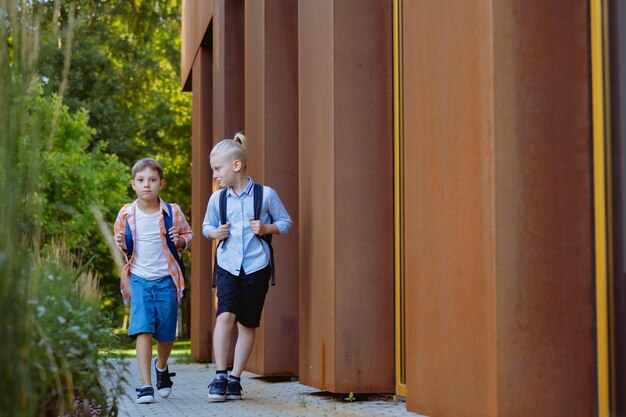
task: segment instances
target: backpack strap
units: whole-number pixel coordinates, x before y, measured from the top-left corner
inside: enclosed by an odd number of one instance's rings
[[[126,213],[125,224],[125,241],[127,249],[126,254],[127,260],[129,260],[132,256],[134,248],[133,238],[132,237],[132,233],[128,220],[128,216]]]
[[[255,183],[253,191],[254,200],[254,219],[259,221],[261,213],[263,201],[263,185]],[[262,236],[256,235],[261,241],[265,241],[269,247],[270,253],[271,284],[273,287],[275,284],[275,269],[273,248],[271,244],[272,234],[267,234]],[[274,222],[273,221],[271,214],[270,215],[270,222]]]
[[[169,231],[173,226],[173,212],[172,207],[170,203],[166,203],[167,208],[169,212],[163,211],[163,215],[166,234],[166,241],[169,249],[174,258],[178,264],[180,268],[184,277],[186,272],[184,263],[179,255],[178,250],[170,235],[169,236]]]
[[[227,187],[221,190],[219,197],[219,209],[220,225],[227,224]],[[216,286],[216,282],[217,276],[216,272],[217,260],[217,248],[219,248],[220,244],[223,245],[223,243],[226,239],[219,241],[216,247],[215,252],[214,259],[213,272],[212,287],[215,288]]]
[[[220,224],[226,224],[227,222],[227,188],[225,188],[221,191],[219,201],[219,208]]]

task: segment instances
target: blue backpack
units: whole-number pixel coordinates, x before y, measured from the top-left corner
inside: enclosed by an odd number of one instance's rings
[[[255,183],[253,187],[254,220],[259,220],[261,212],[263,199],[263,186]],[[270,252],[271,285],[275,286],[275,268],[273,247],[271,246],[272,234],[267,234],[262,236],[258,235],[254,235],[260,240],[268,245]],[[225,188],[220,192],[219,201],[219,208],[220,224],[222,225],[227,223],[227,188]],[[226,239],[219,242],[216,248],[214,261],[213,274],[213,281],[212,286],[215,287],[216,283],[217,249]],[[270,213],[270,222],[273,223],[273,219]]]
[[[169,230],[173,227],[173,221],[171,216],[163,209],[163,214],[164,222],[166,233],[166,239],[168,247],[171,253],[178,264],[184,277],[186,276],[186,271],[184,263],[178,252],[178,251],[174,243],[169,234]],[[127,256],[128,260],[132,256],[134,247],[131,230],[128,221],[126,221],[125,228],[125,240],[127,248]],[[170,203],[166,203],[169,213],[173,213],[172,208]]]

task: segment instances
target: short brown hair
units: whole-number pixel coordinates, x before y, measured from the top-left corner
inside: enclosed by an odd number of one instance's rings
[[[137,174],[137,173],[149,168],[154,170],[158,173],[160,180],[163,180],[163,169],[161,165],[155,160],[151,158],[144,158],[137,161],[132,168],[131,173],[133,180]]]

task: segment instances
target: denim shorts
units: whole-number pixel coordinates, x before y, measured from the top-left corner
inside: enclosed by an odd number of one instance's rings
[[[139,333],[152,333],[154,338],[159,341],[168,342],[175,340],[178,308],[177,290],[170,275],[154,280],[148,280],[135,275],[131,274],[130,322],[128,334],[133,340]]]
[[[241,267],[241,274],[238,276],[232,274],[217,265],[216,266],[216,284],[218,305],[216,317],[225,312],[236,314],[236,321],[248,328],[255,328],[259,327],[261,314],[268,289],[271,270],[269,265],[260,270],[247,275]]]

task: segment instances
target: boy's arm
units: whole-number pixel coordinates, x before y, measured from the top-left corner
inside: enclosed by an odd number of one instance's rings
[[[268,206],[270,214],[273,220],[273,224],[272,225],[276,227],[278,234],[283,234],[287,232],[293,224],[292,220],[274,189],[267,187],[269,188],[268,197]],[[276,231],[272,229],[271,233],[275,233]]]
[[[126,231],[125,228],[125,219],[124,217],[126,213],[126,209],[127,205],[125,205],[118,213],[117,217],[114,224],[114,236],[118,236],[120,234],[124,235]],[[123,247],[118,244],[118,248],[124,253],[126,253],[125,249]]]
[[[220,227],[219,210],[219,195],[220,191],[216,191],[216,192],[212,194],[207,205],[207,209],[205,215],[202,225],[202,231],[203,235],[209,239],[214,239],[215,237],[210,236],[210,232],[215,230]]]
[[[174,206],[178,209],[173,211],[176,213],[175,218],[175,226],[178,230],[178,234],[180,238],[184,240],[184,245],[178,248],[181,250],[184,250],[190,247],[192,241],[194,236],[193,232],[184,215],[184,214],[178,205]]]

